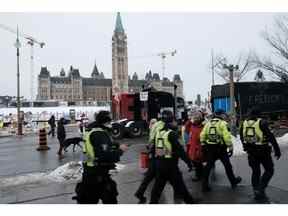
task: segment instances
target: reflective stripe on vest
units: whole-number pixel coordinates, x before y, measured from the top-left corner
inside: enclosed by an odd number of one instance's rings
[[[253,120],[245,120],[243,124],[243,137],[245,142],[248,143],[259,145],[261,145],[268,144],[264,137],[262,130],[260,128],[260,123],[261,119],[257,119],[257,121]],[[250,129],[253,129],[255,133],[253,138],[253,133],[252,135],[251,133],[249,137]]]
[[[90,135],[94,132],[106,132],[103,129],[99,128],[95,128],[90,131],[85,133],[83,152],[86,156],[86,158],[85,162],[87,166],[91,167],[95,166],[94,161],[95,163],[95,155],[93,146],[90,140]]]
[[[221,122],[224,121],[216,118],[211,120],[206,124],[208,124],[207,127],[206,134],[207,138],[206,143],[209,144],[223,144],[223,137],[222,139],[223,134],[221,128]]]
[[[155,144],[155,156],[157,157],[172,158],[172,146],[168,139],[169,133],[170,135],[171,130],[165,131],[165,130],[163,131],[158,131],[156,135]]]

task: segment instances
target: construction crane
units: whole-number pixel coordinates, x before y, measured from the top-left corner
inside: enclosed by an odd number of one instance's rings
[[[158,54],[158,57],[159,55],[162,59],[162,79],[164,79],[165,73],[165,61],[166,57],[170,55],[173,56],[176,54],[176,48],[174,51],[168,52],[163,52]]]
[[[30,50],[30,68],[31,72],[30,89],[30,93],[31,101],[33,101],[34,97],[34,44],[37,44],[41,47],[39,48],[43,48],[45,44],[44,42],[40,42],[34,38],[28,35],[22,33],[18,33],[19,35],[20,36],[27,40],[27,44],[30,45],[31,49]],[[12,33],[17,34],[17,30],[15,30],[12,28],[2,24],[0,24],[0,28],[1,28]]]

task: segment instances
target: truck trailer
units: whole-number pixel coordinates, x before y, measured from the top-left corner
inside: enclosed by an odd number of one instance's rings
[[[241,119],[246,116],[251,108],[256,106],[260,110],[262,114],[268,117],[273,120],[277,120],[286,119],[288,116],[288,83],[280,82],[235,82],[235,88],[234,92],[235,102],[234,106],[236,111],[237,119]],[[230,97],[229,84],[224,84],[222,85],[213,85],[211,92],[211,99],[212,111],[218,109],[222,109],[228,113],[230,112]]]

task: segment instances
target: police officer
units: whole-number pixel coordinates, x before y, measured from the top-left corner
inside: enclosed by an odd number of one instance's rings
[[[140,205],[141,204],[146,203],[146,198],[144,195],[145,192],[147,188],[151,181],[155,178],[156,174],[155,165],[155,139],[157,132],[163,128],[165,123],[163,123],[165,122],[161,119],[154,123],[149,132],[149,144],[147,147],[149,155],[149,163],[147,171],[145,174],[144,178],[135,194],[135,198],[136,196],[139,200]]]
[[[266,188],[273,175],[274,171],[274,167],[273,162],[271,156],[271,146],[268,144],[271,143],[273,147],[275,156],[277,160],[281,157],[281,154],[279,146],[274,136],[270,130],[268,124],[265,120],[260,118],[260,113],[259,109],[255,107],[251,109],[247,119],[243,123],[240,128],[240,136],[243,146],[244,151],[246,151],[248,155],[248,163],[252,170],[252,176],[251,180],[254,191],[254,196],[255,200],[263,200],[267,199],[265,192],[265,188]],[[264,168],[264,172],[261,177],[261,169],[260,167],[261,163]]]
[[[211,169],[214,167],[216,160],[220,159],[225,168],[226,173],[229,180],[232,188],[236,188],[237,184],[241,182],[241,177],[235,177],[229,157],[233,155],[233,148],[232,144],[231,135],[229,131],[227,126],[227,122],[223,120],[225,117],[225,112],[222,110],[217,110],[214,114],[211,120],[206,123],[200,135],[200,141],[202,146],[202,150],[205,158],[207,162],[206,166],[204,167],[202,183],[202,191],[205,192],[212,190],[209,186],[209,177]]]
[[[77,184],[75,191],[77,195],[75,198],[79,204],[97,204],[101,198],[103,204],[117,204],[117,196],[118,194],[117,189],[116,182],[110,177],[109,170],[117,168],[116,167],[115,163],[119,161],[123,151],[127,150],[127,145],[120,145],[112,140],[110,135],[111,125],[111,119],[109,111],[100,111],[96,117],[96,121],[88,125],[88,131],[85,135],[85,141],[83,151],[87,159],[83,163],[83,169],[82,182]]]
[[[170,129],[172,128],[171,124],[173,121],[173,115],[171,111],[162,111],[162,119],[165,124],[163,128],[156,133],[155,144],[155,158],[156,178],[155,183],[152,189],[150,203],[154,204],[158,203],[162,192],[165,186],[167,181],[169,181],[173,188],[174,192],[177,192],[177,196],[181,195],[185,203],[194,203],[194,200],[188,191],[185,185],[180,171],[178,166],[178,162],[179,156],[186,163],[190,171],[192,170],[192,165],[183,148],[180,144],[178,140],[178,136],[176,132]]]

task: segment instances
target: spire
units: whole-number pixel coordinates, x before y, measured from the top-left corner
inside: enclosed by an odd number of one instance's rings
[[[115,30],[115,32],[124,33],[124,30],[121,19],[120,12],[117,12],[116,24],[114,32]]]
[[[96,60],[95,62],[92,74],[91,73],[91,77],[97,78],[95,77],[99,76],[99,72],[97,67],[96,64]]]

